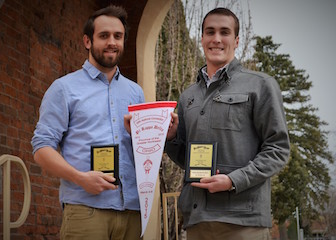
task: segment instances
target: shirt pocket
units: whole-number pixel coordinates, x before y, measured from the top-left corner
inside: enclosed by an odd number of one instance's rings
[[[234,94],[222,94],[216,95],[213,99],[211,113],[211,127],[215,129],[225,129],[229,130],[240,131],[244,115],[247,109],[247,103],[249,100],[248,94],[236,93]]]

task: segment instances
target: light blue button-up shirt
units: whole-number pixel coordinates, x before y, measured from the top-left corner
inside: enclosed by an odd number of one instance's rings
[[[90,171],[91,158],[90,147],[94,145],[100,145],[119,144],[119,173],[121,184],[117,190],[107,190],[98,195],[89,194],[81,187],[71,182],[61,179],[59,196],[62,203],[82,204],[97,208],[121,210],[127,209],[136,210],[140,209],[136,183],[135,167],[131,139],[124,127],[123,115],[128,114],[128,104],[144,103],[144,93],[139,85],[121,75],[118,69],[111,82],[107,80],[106,76],[86,60],[82,69],[55,80],[46,92],[43,98],[40,109],[40,116],[32,141],[34,154],[39,148],[49,146],[55,149],[59,146],[63,157],[66,161],[77,169],[84,172]]]

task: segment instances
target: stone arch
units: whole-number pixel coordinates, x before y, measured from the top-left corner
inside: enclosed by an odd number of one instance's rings
[[[173,3],[173,0],[148,0],[139,23],[136,44],[137,80],[138,84],[140,84],[144,90],[146,101],[155,101],[156,97],[155,88],[155,66],[154,62],[156,42],[163,22],[166,15],[170,8]]]
[[[174,0],[148,0],[139,23],[136,41],[136,53],[137,75],[137,83],[143,88],[146,101],[148,102],[156,100],[155,66],[155,52],[156,42],[164,20]],[[160,198],[160,186],[158,178],[156,185],[150,219],[148,223],[146,231],[144,235],[144,239],[160,239],[161,237]]]

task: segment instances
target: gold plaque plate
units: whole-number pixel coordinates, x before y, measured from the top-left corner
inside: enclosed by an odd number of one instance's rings
[[[189,142],[187,152],[186,161],[185,182],[199,182],[201,178],[205,177],[209,177],[215,174],[216,172],[217,148],[217,142]]]
[[[112,183],[116,185],[119,184],[119,146],[116,144],[112,145],[96,146],[91,146],[91,170],[96,171],[100,171],[104,173],[108,174],[115,178],[117,180],[116,181]]]

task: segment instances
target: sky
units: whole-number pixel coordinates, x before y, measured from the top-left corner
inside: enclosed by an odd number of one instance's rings
[[[336,68],[336,16],[335,12],[336,8],[336,0],[248,0],[250,8],[252,19],[253,30],[255,34],[264,37],[271,34],[274,43],[282,44],[277,53],[284,54],[289,54],[295,68],[305,70],[309,76],[309,80],[313,85],[309,92],[311,99],[310,103],[319,110],[315,114],[329,124],[324,129],[335,133],[329,135],[329,146],[331,151],[336,152],[336,103],[335,99],[336,93],[336,73],[332,70]]]

